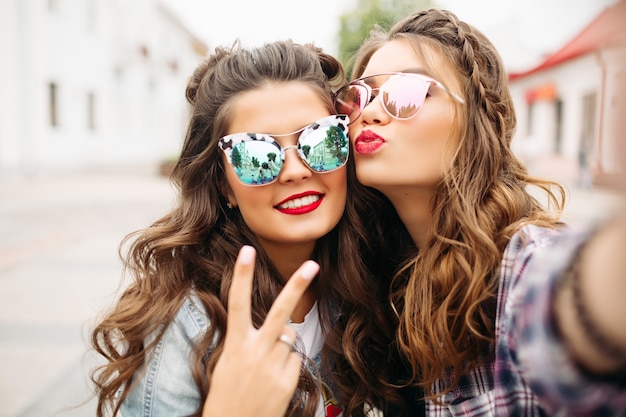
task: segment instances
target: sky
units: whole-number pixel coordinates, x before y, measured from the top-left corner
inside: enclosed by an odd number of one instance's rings
[[[331,54],[337,54],[337,40],[340,15],[354,8],[357,0],[317,0],[313,1],[285,0],[162,0],[164,4],[184,22],[192,32],[206,43],[211,50],[217,45],[230,45],[237,37],[244,45],[255,46],[271,40],[291,38],[298,42],[313,42]],[[507,61],[518,66],[528,65],[533,57],[555,51],[581,30],[602,10],[618,0],[434,0],[435,6],[452,10],[460,18],[480,29],[491,39]],[[516,43],[510,40],[511,33],[518,36]],[[508,30],[509,36],[502,35]]]
[[[161,0],[167,7],[186,23],[193,33],[208,44],[210,50],[219,45],[230,45],[237,37],[246,45],[260,45],[268,41],[291,38],[300,43],[312,42],[332,54],[337,54],[337,34],[339,30],[339,16],[354,6],[355,0],[174,0]]]

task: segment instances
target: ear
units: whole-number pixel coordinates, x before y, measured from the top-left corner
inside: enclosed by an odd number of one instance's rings
[[[220,188],[220,192],[227,202],[227,204],[228,208],[232,208],[237,207],[237,201],[234,194],[227,181],[224,181],[221,186]]]

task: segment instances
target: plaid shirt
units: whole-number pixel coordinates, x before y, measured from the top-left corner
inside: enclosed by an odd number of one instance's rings
[[[442,398],[445,405],[439,405],[432,402],[426,402],[426,416],[436,417],[449,416],[494,416],[498,417],[563,416],[626,416],[626,389],[590,380],[579,371],[569,357],[565,348],[558,339],[551,314],[554,288],[575,247],[582,241],[584,235],[565,233],[533,226],[526,226],[513,236],[504,253],[500,273],[500,285],[497,302],[496,333],[496,347],[494,360],[463,376],[458,386]],[[435,392],[441,392],[441,383],[435,383]]]

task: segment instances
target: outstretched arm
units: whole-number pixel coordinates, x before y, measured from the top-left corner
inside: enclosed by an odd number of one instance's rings
[[[573,268],[562,277],[563,282],[556,294],[555,315],[557,325],[567,347],[582,368],[598,376],[622,373],[626,382],[626,298],[626,213],[618,213],[616,217],[593,234],[573,259]]]
[[[296,337],[294,330],[285,325],[298,301],[320,268],[314,261],[306,261],[288,281],[271,308],[264,323],[259,329],[255,329],[251,320],[251,296],[256,251],[248,245],[241,249],[234,271],[233,281],[229,292],[227,326],[223,351],[212,374],[210,387],[203,411],[203,417],[242,416],[278,417],[284,415],[296,388],[301,367],[301,357],[290,348]]]
[[[563,232],[556,242],[537,253],[518,289],[519,300],[511,330],[518,366],[535,393],[539,394],[543,403],[555,414],[560,410],[569,416],[623,415],[626,405],[626,200],[621,205],[611,218],[598,226],[577,225]],[[619,138],[616,143],[621,147],[621,182],[622,198],[626,199],[626,140]],[[616,122],[626,126],[626,118],[622,117]],[[625,128],[619,128],[615,131],[624,134]],[[625,107],[620,114],[626,114]]]

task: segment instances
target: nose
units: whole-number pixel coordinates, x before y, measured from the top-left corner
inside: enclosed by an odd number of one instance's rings
[[[312,172],[299,156],[297,152],[297,146],[293,145],[294,146],[288,146],[284,148],[285,154],[285,160],[281,171],[279,175],[278,181],[284,183],[301,181],[311,177],[312,176]]]
[[[359,117],[360,123],[364,125],[377,124],[387,124],[391,120],[391,116],[387,113],[383,107],[383,104],[381,100],[381,94],[378,94],[367,103],[361,112]]]

